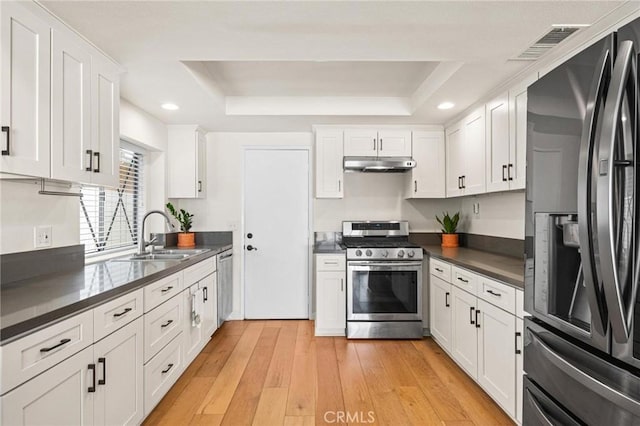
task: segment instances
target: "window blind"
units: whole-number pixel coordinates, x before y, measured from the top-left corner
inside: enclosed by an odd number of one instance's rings
[[[85,245],[85,254],[105,253],[135,246],[138,241],[138,226],[140,213],[143,208],[143,154],[121,147],[119,158],[119,184],[117,188],[110,188],[87,185],[82,185],[81,190],[83,196],[80,200],[80,243]]]

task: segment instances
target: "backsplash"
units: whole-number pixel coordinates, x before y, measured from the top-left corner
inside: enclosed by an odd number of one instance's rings
[[[510,257],[522,258],[524,255],[524,240],[483,235],[460,233],[459,238],[460,246],[467,248],[479,250]],[[412,232],[409,238],[411,242],[421,245],[441,245],[441,233],[416,233]]]
[[[5,284],[30,278],[43,275],[61,273],[84,268],[85,264],[84,244],[70,246],[40,250],[36,250],[0,255],[0,283]]]

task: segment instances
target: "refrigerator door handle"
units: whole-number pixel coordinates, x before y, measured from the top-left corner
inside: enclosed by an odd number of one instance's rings
[[[529,344],[539,347],[539,351],[550,364],[559,369],[586,388],[591,390],[616,405],[632,413],[640,413],[640,401],[635,400],[628,395],[598,380],[580,369],[557,352],[552,349],[543,339],[539,334],[530,329],[526,330],[531,338]]]
[[[527,389],[524,389],[528,400],[533,408],[537,419],[544,425],[550,426],[554,426],[554,422],[552,422],[543,409],[533,394]]]
[[[623,41],[619,45],[617,58],[615,62],[612,77],[605,104],[603,125],[599,143],[597,202],[597,213],[600,263],[605,296],[609,313],[609,319],[614,339],[620,343],[627,343],[630,337],[630,328],[633,315],[633,304],[638,287],[635,274],[624,271],[621,279],[619,251],[620,241],[624,236],[622,225],[625,204],[629,203],[616,187],[615,178],[622,173],[625,180],[627,171],[620,172],[620,168],[634,167],[633,162],[617,161],[616,154],[620,154],[621,148],[617,143],[621,137],[624,143],[630,135],[624,130],[620,132],[618,124],[629,126],[635,117],[625,117],[626,124],[622,119],[624,96],[629,89],[627,84],[630,79],[634,82],[637,75],[635,60],[636,54],[632,41]],[[635,220],[635,199],[632,199],[630,204],[632,211],[632,220]],[[633,268],[635,262],[629,259],[627,268]],[[631,244],[625,249],[632,254],[634,249]],[[623,155],[628,144],[621,146]],[[632,90],[634,98],[637,87]],[[629,147],[633,151],[633,142]]]
[[[592,318],[592,324],[594,331],[601,335],[605,335],[608,325],[605,297],[601,289],[594,251],[594,239],[597,235],[594,229],[594,222],[591,216],[592,206],[595,201],[593,190],[593,177],[595,157],[597,153],[595,146],[595,140],[598,133],[598,118],[601,114],[605,97],[606,83],[610,77],[611,61],[611,49],[607,48],[602,54],[595,72],[589,97],[582,135],[579,158],[577,204],[579,239],[579,244],[583,267],[583,274],[588,302]]]

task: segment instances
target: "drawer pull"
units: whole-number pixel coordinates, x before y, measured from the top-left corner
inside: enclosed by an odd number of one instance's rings
[[[494,290],[489,289],[487,290],[486,291],[486,292],[492,295],[497,297],[501,297],[501,294],[493,291]]]
[[[105,385],[106,383],[106,358],[102,357],[101,357],[99,358],[98,359],[98,363],[103,365],[102,372],[102,379],[99,379],[98,381],[98,385]]]
[[[64,338],[66,339],[63,339],[57,344],[51,347],[45,348],[40,349],[40,352],[42,352],[46,353],[57,348],[62,346],[70,342],[72,340],[68,338]]]
[[[173,289],[173,286],[169,286],[161,290],[161,293],[165,293]]]
[[[173,363],[170,363],[165,370],[162,370],[161,373],[164,374],[170,371],[174,365]]]
[[[469,280],[464,279],[460,277],[457,277],[457,281],[458,280],[464,283],[469,283]]]
[[[439,272],[442,273],[444,272],[441,268],[435,267],[434,269]]]
[[[92,386],[89,386],[88,388],[88,392],[90,393],[94,393],[96,390],[96,365],[94,364],[89,364],[88,367],[89,370],[92,370]]]
[[[336,261],[325,261],[324,264],[327,265],[338,265],[338,262]]]
[[[169,319],[171,320],[169,320],[164,324],[161,325],[161,328],[164,328],[168,326],[172,323],[173,323],[173,320]]]
[[[113,317],[117,318],[122,316],[126,314],[131,311],[132,311],[132,308],[127,308],[123,311],[118,313],[113,314]]]

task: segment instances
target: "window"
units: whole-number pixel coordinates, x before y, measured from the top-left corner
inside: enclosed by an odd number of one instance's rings
[[[81,189],[83,196],[80,200],[80,243],[85,245],[85,254],[91,254],[103,253],[134,247],[138,241],[138,227],[139,217],[143,207],[143,193],[142,180],[143,154],[132,146],[123,143],[120,150],[119,184],[117,188],[111,188],[83,185]]]

